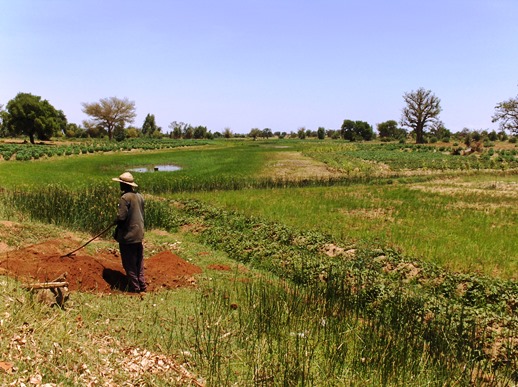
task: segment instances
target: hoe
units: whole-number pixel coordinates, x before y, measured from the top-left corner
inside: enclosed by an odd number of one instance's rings
[[[60,256],[60,258],[69,257],[71,257],[74,253],[88,245],[90,243],[97,238],[104,234],[109,230],[115,225],[115,223],[111,223],[109,226],[96,235],[81,246],[74,250],[64,255]]]

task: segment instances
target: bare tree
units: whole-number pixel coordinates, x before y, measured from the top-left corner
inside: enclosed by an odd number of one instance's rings
[[[126,98],[122,99],[116,97],[103,98],[99,102],[89,103],[82,103],[83,108],[82,111],[91,117],[94,124],[106,130],[111,141],[114,129],[118,127],[124,127],[127,123],[132,123],[136,115],[134,101],[130,101]]]
[[[433,94],[430,90],[426,90],[422,88],[417,89],[419,90],[405,93],[403,97],[406,104],[402,111],[401,125],[411,128],[416,133],[416,143],[425,143],[424,132],[426,128],[437,120],[439,115],[442,110],[440,106],[440,99]]]
[[[513,133],[518,134],[518,96],[515,98],[510,98],[509,100],[498,103],[495,107],[495,113],[492,118],[492,122],[500,121],[500,126],[502,130],[508,130]]]

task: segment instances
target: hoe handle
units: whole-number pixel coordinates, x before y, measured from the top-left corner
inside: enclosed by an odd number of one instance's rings
[[[114,226],[114,223],[111,223],[110,225],[99,233],[89,240],[84,244],[76,249],[66,254],[61,256],[61,258],[65,257],[69,257],[74,253],[88,245],[90,243],[97,238],[105,233]]]

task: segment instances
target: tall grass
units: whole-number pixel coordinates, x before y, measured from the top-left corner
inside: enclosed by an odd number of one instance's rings
[[[8,218],[24,218],[93,233],[97,233],[108,226],[115,220],[117,213],[117,206],[120,194],[118,185],[102,183],[93,185],[80,192],[75,191],[61,185],[49,185],[36,190],[24,188],[0,192],[0,197],[2,201],[4,216]],[[175,230],[182,221],[178,214],[165,201],[148,197],[145,204],[146,212],[146,229],[161,228],[169,231]]]
[[[363,309],[349,309],[343,290],[353,293],[352,286],[342,281],[314,286],[295,286],[267,276],[248,283],[234,282],[231,288],[213,283],[198,294],[194,322],[186,329],[186,344],[192,348],[195,361],[203,367],[210,385],[294,385],[323,386],[362,385],[440,386],[454,384],[464,385],[490,383],[505,385],[512,382],[505,375],[505,369],[496,369],[489,363],[481,360],[477,343],[472,334],[467,334],[461,347],[457,348],[448,341],[456,336],[449,331],[441,331],[437,337],[433,337],[435,330],[419,313],[419,308],[400,294],[393,295],[397,301],[377,315],[366,314]],[[454,315],[447,312],[445,317],[452,319]]]
[[[201,226],[197,238],[205,244],[226,252],[229,257],[275,274],[288,282],[277,285],[274,279],[250,283],[248,288],[219,291],[211,286],[194,305],[200,310],[181,323],[188,330],[182,340],[213,385],[228,385],[237,380],[253,380],[258,384],[311,385],[338,385],[352,379],[366,381],[374,385],[432,384],[439,380],[438,385],[458,380],[466,383],[481,372],[487,378],[507,380],[516,366],[516,338],[518,326],[516,318],[516,283],[500,281],[481,277],[455,275],[431,265],[411,260],[389,249],[377,250],[349,247],[355,255],[330,257],[324,254],[325,247],[336,243],[332,236],[313,231],[306,231],[190,201],[175,203],[149,198],[151,209],[148,221],[154,226],[171,230],[184,223],[195,222]],[[109,218],[117,197],[112,185],[99,185],[80,193],[57,187],[32,191],[2,192],[4,204],[34,219],[84,230],[97,230],[101,212]],[[145,340],[148,346],[158,339],[162,348],[173,348],[178,342],[178,332],[172,334],[168,324],[177,321],[176,312],[165,310],[160,312],[140,311],[147,314]],[[122,320],[122,324],[130,336],[143,329],[138,323]],[[489,343],[504,343],[495,355]],[[91,216],[91,204],[97,200],[99,205]],[[409,274],[414,268],[420,275],[414,278]]]
[[[180,198],[196,198],[219,206],[268,219],[306,230],[315,230],[332,235],[337,240],[362,242],[372,246],[389,246],[404,251],[407,255],[433,262],[455,270],[470,272],[475,271],[504,278],[517,278],[518,266],[516,243],[518,232],[513,226],[518,216],[513,192],[491,188],[497,184],[513,186],[518,182],[516,176],[502,177],[472,176],[465,181],[457,179],[404,184],[356,184],[328,187],[315,187],[234,191],[220,191],[216,194],[205,192],[174,194]]]

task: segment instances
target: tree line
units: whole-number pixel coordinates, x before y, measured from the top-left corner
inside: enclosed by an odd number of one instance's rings
[[[80,125],[68,122],[65,114],[40,97],[29,93],[19,93],[4,106],[0,104],[0,137],[28,136],[31,143],[36,140],[49,140],[54,136],[64,136],[73,138],[90,137],[88,138],[107,137],[111,140],[121,141],[127,138],[140,137],[148,137],[159,138],[165,136],[177,139],[210,139],[218,137],[229,138],[239,136],[232,133],[231,128],[226,128],[221,132],[212,132],[202,125],[195,126],[182,122],[174,121],[169,124],[170,133],[163,133],[162,128],[157,125],[153,114],[148,113],[141,127],[131,126],[136,116],[135,102],[125,98],[110,97],[101,99],[97,102],[82,102],[82,110],[89,118]],[[417,143],[426,143],[429,139],[444,140],[453,135],[439,118],[442,109],[440,99],[429,90],[421,88],[403,94],[404,104],[400,121],[390,120],[377,124],[377,131],[380,138],[390,140],[405,140],[410,134]],[[314,131],[302,127],[296,132],[274,132],[270,129],[252,128],[247,135],[252,138],[287,137],[304,139],[308,137],[342,139],[350,141],[370,141],[377,137],[373,127],[365,121],[345,119],[340,128],[336,130],[320,127]],[[492,121],[500,123],[500,133],[490,133],[495,140],[507,137],[506,131],[518,135],[518,96],[496,104]]]

